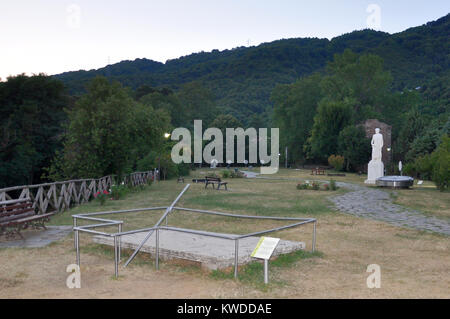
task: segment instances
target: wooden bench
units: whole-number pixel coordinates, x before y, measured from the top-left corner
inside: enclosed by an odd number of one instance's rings
[[[312,175],[325,175],[325,169],[317,167],[313,169],[312,170],[311,176]]]
[[[205,190],[209,184],[211,184],[214,190],[214,185],[218,184],[216,189],[219,190],[221,185],[224,185],[226,190],[227,190],[227,182],[222,182],[220,178],[215,177],[211,177],[207,176],[205,178]]]
[[[49,213],[40,215],[36,214],[31,201],[27,198],[23,199],[2,201],[0,203],[0,235],[5,234],[6,237],[12,237],[16,234],[24,239],[20,231],[27,228],[31,225],[36,228],[41,227],[46,229],[44,222],[48,222],[54,213]]]
[[[180,176],[179,176],[177,180],[177,183],[181,183],[179,182],[184,183],[184,177]]]

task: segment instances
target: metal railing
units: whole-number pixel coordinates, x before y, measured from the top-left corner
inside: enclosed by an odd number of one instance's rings
[[[285,217],[263,216],[239,215],[214,211],[177,207],[174,206],[191,184],[188,184],[173,202],[171,206],[165,207],[153,207],[134,209],[115,211],[99,212],[83,214],[73,215],[73,229],[75,236],[76,262],[80,266],[79,232],[84,232],[92,234],[110,237],[114,237],[114,246],[115,276],[118,277],[118,267],[121,257],[121,237],[127,235],[145,232],[148,233],[124,265],[126,267],[133,259],[153,233],[155,232],[155,267],[159,270],[159,230],[167,230],[225,239],[234,241],[234,278],[238,277],[239,240],[248,237],[270,233],[301,226],[306,224],[313,223],[313,234],[311,251],[314,252],[316,243],[316,226],[317,220],[313,218],[303,218]],[[168,226],[168,215],[174,210],[191,212],[203,214],[222,216],[234,218],[275,220],[282,221],[296,221],[295,223],[273,228],[241,235],[229,234],[220,234],[197,230]],[[120,214],[125,213],[161,210],[165,208],[165,212],[153,227],[145,228],[122,232],[123,221],[98,218],[91,216],[101,215]],[[118,225],[118,232],[114,233],[109,233],[92,230],[92,228],[111,226]],[[77,219],[96,221],[103,223],[81,226],[77,226]],[[165,226],[161,226],[162,220],[165,220]]]

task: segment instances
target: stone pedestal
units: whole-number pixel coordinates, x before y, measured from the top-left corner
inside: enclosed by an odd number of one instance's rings
[[[376,179],[384,176],[384,165],[382,161],[375,161],[371,160],[368,165],[368,179],[364,182],[367,184],[376,184]]]

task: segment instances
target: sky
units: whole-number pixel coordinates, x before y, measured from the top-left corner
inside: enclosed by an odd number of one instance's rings
[[[0,79],[5,80],[7,76],[25,73],[29,75],[42,72],[50,75],[68,71],[96,69],[125,60],[133,60],[137,58],[146,58],[161,62],[197,52],[230,49],[241,46],[251,46],[284,38],[305,37],[331,38],[356,30],[370,28],[390,33],[394,33],[438,19],[450,12],[450,1],[446,0],[368,0],[316,0],[312,1],[296,0],[146,0],[110,1],[98,0],[28,0],[0,0]]]

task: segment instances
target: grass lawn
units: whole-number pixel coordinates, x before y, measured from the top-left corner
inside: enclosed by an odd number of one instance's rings
[[[345,193],[344,189],[331,192],[295,189],[298,180],[329,180],[328,176],[311,176],[309,170],[282,170],[273,177],[280,179],[228,179],[229,191],[204,190],[204,184],[193,184],[176,206],[216,210],[229,213],[274,216],[312,217],[318,219],[316,253],[299,252],[271,261],[270,282],[268,286],[262,285],[262,267],[260,263],[254,263],[240,269],[240,279],[235,281],[229,271],[207,272],[189,264],[177,262],[163,262],[159,271],[155,271],[152,259],[142,252],[128,268],[121,268],[119,280],[113,279],[113,254],[111,248],[93,244],[89,235],[81,234],[82,289],[68,289],[65,285],[67,265],[74,263],[73,235],[44,248],[28,249],[0,249],[0,297],[127,298],[256,298],[260,297],[291,298],[420,298],[425,297],[448,298],[450,258],[450,239],[446,236],[396,227],[382,222],[359,218],[333,211],[327,197]],[[185,185],[172,180],[156,183],[138,192],[129,193],[123,200],[107,201],[103,207],[95,200],[55,216],[50,223],[54,225],[72,225],[71,214],[169,205]],[[177,212],[169,216],[169,225],[220,232],[243,233],[281,225],[281,222],[244,220],[182,212]],[[436,216],[448,217],[449,208],[448,193],[441,193],[425,184],[427,187],[397,191],[392,195],[396,203],[417,209]],[[124,221],[124,230],[153,226],[164,211],[123,214],[113,217]],[[312,224],[271,234],[282,239],[304,241],[308,251],[311,246]],[[380,264],[383,281],[380,289],[370,289],[366,287],[367,267],[371,264]],[[343,181],[363,184],[366,177],[348,173],[345,177],[332,177],[337,181]],[[211,169],[206,168],[193,171],[190,177],[204,177]]]

